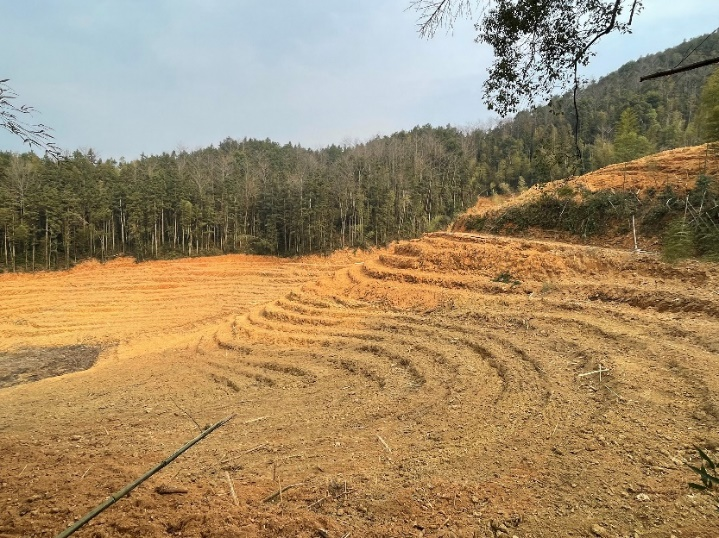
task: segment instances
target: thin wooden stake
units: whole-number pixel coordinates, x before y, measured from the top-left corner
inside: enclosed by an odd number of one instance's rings
[[[81,477],[81,481],[85,477],[92,467],[92,465],[90,465],[86,471],[85,471]]]
[[[234,503],[236,506],[240,504],[237,497],[232,479],[228,471],[225,471],[226,477]]]
[[[74,533],[91,520],[115,503],[153,475],[162,469],[194,445],[222,426],[227,423],[235,417],[234,414],[226,418],[209,427],[170,456],[158,464],[136,480],[114,493],[106,500],[64,531],[57,535],[56,538],[66,538]]]
[[[632,224],[634,243],[634,249],[637,253],[639,250],[637,240],[636,230],[635,223],[635,217],[636,216],[632,215]]]

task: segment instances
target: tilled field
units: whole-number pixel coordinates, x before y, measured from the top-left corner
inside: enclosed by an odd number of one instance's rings
[[[102,348],[98,361],[91,369],[0,389],[0,536],[51,536],[174,451],[205,426],[233,413],[236,417],[77,533],[85,537],[136,536],[418,536],[513,537],[596,536],[719,537],[719,514],[712,499],[686,487],[693,476],[684,463],[697,460],[695,446],[719,449],[719,267],[705,264],[665,265],[652,255],[548,242],[440,233],[357,258],[346,255],[289,262],[242,256],[141,264],[86,265],[68,273],[0,277],[0,351],[16,356],[33,348]],[[19,381],[33,381],[32,373],[24,372]]]

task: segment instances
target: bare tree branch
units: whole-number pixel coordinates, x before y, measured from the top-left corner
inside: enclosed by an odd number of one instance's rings
[[[1,79],[0,84],[0,127],[21,138],[31,149],[35,148],[43,150],[46,155],[56,160],[60,159],[62,151],[56,144],[50,128],[42,123],[34,124],[29,122],[24,118],[30,118],[36,112],[34,108],[26,105],[16,105],[14,101],[18,96],[7,84],[10,79]]]
[[[640,78],[640,82],[653,79],[667,76],[687,71],[714,64],[719,63],[719,57],[709,59],[668,70],[657,72]]]
[[[410,0],[410,7],[419,13],[418,32],[421,37],[431,38],[435,35],[437,30],[441,28],[445,28],[450,29],[459,18],[471,18],[473,0]],[[483,0],[488,4],[492,0]]]

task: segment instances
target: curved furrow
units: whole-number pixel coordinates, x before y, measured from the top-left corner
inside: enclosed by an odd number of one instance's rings
[[[583,305],[583,312],[575,312],[571,317],[557,313],[532,313],[531,321],[535,324],[546,322],[545,330],[555,330],[560,324],[564,329],[576,325],[592,336],[617,342],[630,338],[635,342],[645,345],[659,341],[666,342],[681,342],[692,353],[702,352],[715,353],[719,352],[719,337],[711,329],[711,318],[703,320],[689,319],[682,320],[672,319],[663,320],[657,317],[656,312],[624,305],[607,306],[592,303]],[[682,325],[689,325],[685,329]]]
[[[350,376],[358,377],[373,388],[385,389],[387,383],[386,376],[379,370],[368,365],[366,361],[359,361],[354,358],[329,356],[325,359],[330,363],[334,365],[336,369]]]
[[[303,313],[294,312],[283,307],[283,305],[276,303],[270,303],[262,307],[259,311],[259,315],[270,322],[276,322],[299,326],[309,325],[314,326],[331,327],[343,324],[343,320],[340,317],[323,315],[325,316],[310,315]]]
[[[453,401],[453,408],[482,409],[491,415],[504,405],[516,408],[518,400],[523,402],[523,414],[529,417],[546,405],[549,397],[545,375],[537,361],[533,360],[527,351],[492,334],[477,337],[468,330],[448,330],[436,327],[434,318],[415,324],[404,324],[393,319],[387,323],[375,323],[377,331],[403,334],[396,342],[405,350],[406,355],[390,352],[385,354],[396,361],[402,356],[413,356],[415,366],[420,368],[426,384],[443,386],[447,389],[446,397]]]
[[[662,290],[652,291],[646,291],[618,286],[612,287],[605,286],[589,294],[589,299],[606,303],[615,303],[626,304],[642,310],[650,308],[657,312],[688,313],[702,313],[719,319],[719,299],[714,298],[707,294],[703,297],[692,294],[685,294],[673,293]]]
[[[424,284],[441,288],[462,289],[470,287],[470,283],[465,279],[454,278],[448,277],[446,273],[423,271],[419,272],[406,270],[394,269],[383,265],[375,261],[369,260],[362,265],[362,271],[369,279],[381,281],[388,281],[409,284]]]
[[[332,309],[342,311],[348,308],[350,312],[368,310],[374,310],[373,306],[366,303],[351,299],[347,296],[335,294],[326,295],[327,288],[325,287],[326,279],[307,283],[302,286],[301,290],[297,291],[296,290],[287,295],[287,299],[296,303],[302,306],[307,306],[322,309]]]
[[[329,315],[333,318],[341,319],[344,318],[356,317],[357,313],[355,309],[350,309],[343,306],[332,306],[328,305],[323,307],[319,307],[311,305],[307,305],[306,300],[301,300],[292,294],[290,294],[284,298],[279,299],[273,304],[277,307],[297,315],[304,316],[308,318],[317,318],[321,319]]]
[[[416,257],[393,254],[379,254],[378,259],[383,266],[395,269],[409,269],[416,270],[421,268],[421,261]]]
[[[414,360],[406,354],[396,349],[394,345],[383,343],[364,343],[355,348],[357,351],[365,353],[371,356],[378,357],[389,362],[390,371],[401,371],[408,381],[406,385],[408,389],[417,389],[425,385],[427,381],[423,371],[420,370]]]
[[[447,395],[463,391],[463,384],[460,378],[460,362],[454,358],[461,350],[456,346],[458,339],[449,337],[446,333],[439,333],[435,330],[433,325],[419,320],[415,323],[408,323],[395,319],[399,316],[388,316],[385,321],[374,321],[367,327],[375,331],[387,335],[386,340],[390,341],[407,355],[416,359],[426,373],[428,381],[442,385]]]
[[[320,339],[336,338],[357,339],[365,341],[372,341],[382,338],[376,334],[363,328],[361,323],[350,324],[339,321],[333,325],[326,325],[305,323],[299,324],[290,322],[293,320],[282,320],[262,315],[262,310],[248,313],[237,320],[236,331],[262,329],[266,331],[275,332],[279,336],[284,335]]]

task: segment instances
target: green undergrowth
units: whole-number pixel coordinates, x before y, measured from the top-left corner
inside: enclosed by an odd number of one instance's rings
[[[564,232],[585,239],[595,236],[621,236],[632,233],[632,217],[638,234],[644,237],[656,237],[662,240],[664,258],[671,262],[693,256],[719,262],[719,185],[714,178],[700,176],[694,188],[687,192],[678,192],[668,186],[661,190],[649,189],[640,195],[634,192],[622,190],[608,190],[592,191],[566,184],[551,192],[544,191],[539,197],[524,204],[490,212],[481,216],[467,215],[461,224],[466,230],[511,235],[519,235],[530,229]]]

